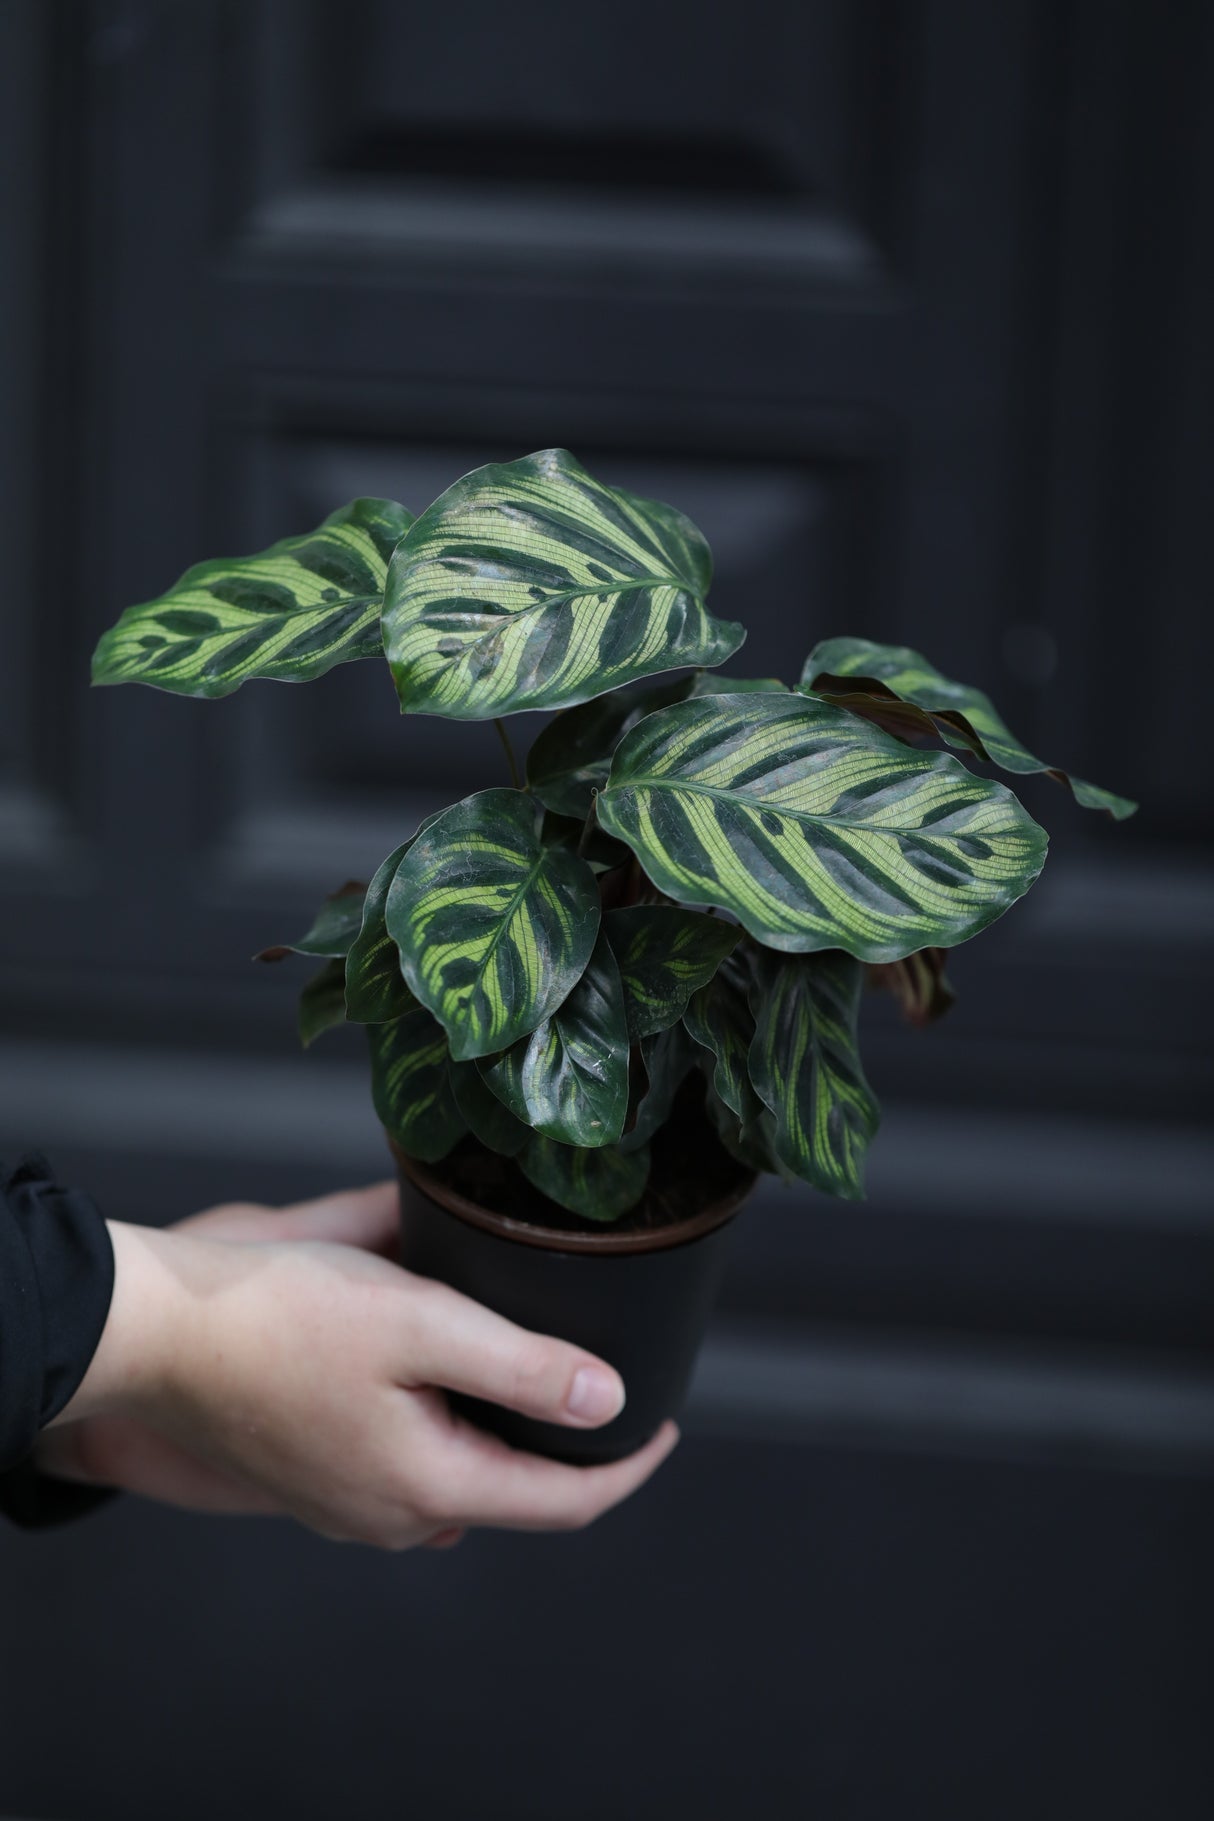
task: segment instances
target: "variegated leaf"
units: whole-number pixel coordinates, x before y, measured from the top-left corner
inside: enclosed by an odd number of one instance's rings
[[[387,895],[386,928],[400,950],[405,978],[418,999],[432,1010],[446,1030],[457,1061],[492,1054],[531,1032],[564,1000],[580,976],[593,950],[600,919],[600,899],[592,869],[566,847],[542,844],[536,800],[522,792],[504,788],[477,793],[438,815],[416,839],[400,862]]]
[[[659,686],[633,686],[573,707],[556,716],[535,740],[526,762],[529,788],[553,811],[584,821],[595,793],[606,785],[613,753],[621,738],[646,715],[679,701],[706,694],[785,691],[785,685],[776,679],[736,679],[698,670],[693,675]]]
[[[387,896],[399,864],[415,840],[438,818],[435,813],[423,819],[412,837],[394,850],[381,864],[365,893],[360,929],[348,953],[346,967],[347,1015],[351,1021],[366,1023],[382,1022],[403,1014],[418,1003],[404,978],[399,950],[387,930],[385,918]]]
[[[609,832],[628,842],[659,889],[679,902],[727,907],[762,944],[794,953],[839,946],[867,961],[889,961],[926,946],[954,946],[989,924],[1030,887],[1045,860],[1046,836],[1007,788],[975,776],[947,754],[919,752],[843,710],[809,696],[725,695],[683,703],[646,717],[616,750],[607,789],[598,798],[598,818]]]
[[[1080,805],[1104,810],[1117,820],[1133,815],[1137,804],[1035,758],[1009,730],[985,693],[947,678],[916,650],[853,638],[836,638],[819,643],[806,661],[800,687],[862,713],[884,716],[883,704],[892,698],[918,709],[951,745],[968,749],[1014,774],[1045,773],[1070,788]]]
[[[410,842],[405,842],[393,851],[376,871],[363,901],[360,927],[346,957],[345,984],[348,1018],[359,1023],[378,1023],[403,1015],[417,1003],[403,976],[399,951],[385,924],[385,908],[389,889]]]
[[[346,1008],[344,992],[344,966],[340,960],[331,960],[303,987],[298,1004],[298,1030],[301,1042],[306,1049],[324,1031],[346,1020]]]
[[[634,1042],[671,1027],[682,1017],[691,995],[710,980],[724,957],[731,952],[742,932],[737,926],[707,914],[674,906],[635,906],[605,912],[604,926],[622,976],[629,1037]]]
[[[863,975],[861,963],[837,950],[805,955],[782,955],[758,948],[750,957],[752,973],[751,1002],[757,1026],[750,1050],[749,1071],[754,1087],[774,1117],[773,1147],[786,1169],[825,1193],[847,1199],[862,1198],[865,1153],[879,1123],[879,1106],[866,1080],[859,1057],[856,1024]]]
[[[344,958],[359,932],[367,887],[360,881],[349,881],[327,897],[306,933],[291,943],[273,945],[260,952],[255,959],[265,962],[278,962],[293,953],[321,958]]]
[[[530,1127],[517,1118],[482,1079],[478,1062],[451,1062],[449,1066],[456,1103],[471,1132],[478,1141],[497,1154],[514,1157],[531,1138]]]
[[[380,620],[389,558],[413,517],[393,501],[359,498],[328,517],[316,531],[282,540],[253,557],[205,561],[189,569],[164,596],[127,609],[100,641],[93,658],[93,683],[144,682],[175,693],[208,698],[224,697],[250,678],[307,681],[348,660],[382,655]]]
[[[561,1005],[530,1034],[496,1057],[485,1058],[478,1064],[485,1083],[512,1113],[542,1134],[568,1145],[599,1147],[616,1143],[622,1132],[628,1105],[629,1041],[620,971],[606,936],[601,932],[585,970]]]
[[[573,1147],[535,1133],[517,1160],[529,1181],[558,1205],[587,1219],[603,1223],[613,1222],[631,1209],[643,1195],[649,1175],[650,1155],[647,1145],[627,1152],[617,1145],[590,1149]]]
[[[641,1040],[639,1050],[645,1079],[637,1098],[635,1122],[620,1140],[621,1149],[633,1150],[650,1141],[670,1117],[678,1090],[696,1063],[698,1048],[680,1022],[669,1028]]]
[[[742,950],[724,958],[711,981],[692,996],[684,1019],[690,1036],[716,1059],[709,1075],[718,1096],[745,1125],[760,1117],[764,1108],[751,1081],[749,1071],[749,1055],[755,1032],[755,1020],[750,1001],[751,979],[748,954]]]
[[[373,1105],[386,1131],[408,1155],[430,1163],[445,1156],[467,1128],[458,1107],[450,1080],[448,1042],[442,1027],[424,1007],[418,1006],[398,1019],[366,1026],[371,1056]]]
[[[605,487],[564,450],[547,450],[510,463],[483,467],[458,481],[416,521],[392,558],[384,610],[384,642],[403,710],[464,719],[492,718],[523,710],[562,707],[587,700],[636,679],[680,666],[721,663],[745,637],[742,627],[714,619],[703,606],[712,571],[709,550],[696,528],[675,509]]]
[[[720,1098],[710,1079],[706,1086],[705,1110],[724,1149],[733,1157],[752,1171],[779,1175],[791,1181],[788,1173],[776,1155],[773,1147],[774,1121],[771,1112],[759,1103],[759,1111],[746,1123]]]

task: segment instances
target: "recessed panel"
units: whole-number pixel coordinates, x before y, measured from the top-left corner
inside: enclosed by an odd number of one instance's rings
[[[872,0],[794,5],[768,0],[741,10],[623,0],[609,8],[541,4],[506,10],[482,0],[458,8],[418,9],[375,0],[306,9],[267,2],[245,21],[260,49],[249,126],[256,146],[257,192],[245,200],[244,231],[286,247],[360,248],[371,255],[408,250],[457,263],[472,257],[515,266],[542,256],[574,265],[710,266],[760,279],[782,273],[828,281],[871,282],[880,275],[891,194],[907,12]]]

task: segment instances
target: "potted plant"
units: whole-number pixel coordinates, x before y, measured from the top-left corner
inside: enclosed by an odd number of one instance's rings
[[[270,960],[294,950],[324,963],[301,995],[303,1042],[342,1019],[366,1026],[374,1099],[402,1179],[402,1258],[525,1324],[585,1344],[621,1369],[630,1399],[603,1431],[569,1432],[486,1407],[476,1413],[514,1442],[572,1459],[609,1459],[641,1444],[682,1398],[714,1292],[727,1224],[763,1170],[840,1197],[857,1198],[880,1113],[860,1060],[856,1023],[864,980],[892,988],[921,1024],[948,1004],[945,951],[983,930],[1033,885],[1046,855],[1046,835],[1005,785],[971,769],[940,744],[1014,774],[1048,771],[1084,804],[1124,818],[1135,805],[1039,761],[1012,735],[984,694],[951,681],[915,651],[837,637],[814,647],[796,685],[719,674],[746,634],[707,610],[711,557],[702,535],[678,510],[603,485],[560,449],[467,474],[416,519],[395,502],[363,498],[255,557],[198,564],[161,598],[128,609],[96,648],[94,682],[139,681],[188,695],[219,698],[255,677],[301,682],[349,659],[386,657],[402,712],[497,723],[511,772],[409,832],[369,881],[336,891],[300,940],[264,952]],[[556,711],[518,772],[505,718],[536,708]]]

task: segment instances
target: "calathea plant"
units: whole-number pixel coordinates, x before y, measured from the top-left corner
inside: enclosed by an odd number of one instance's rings
[[[336,892],[294,948],[325,963],[302,995],[304,1041],[341,1019],[366,1025],[377,1113],[404,1154],[431,1164],[493,1153],[561,1208],[592,1222],[617,1222],[644,1197],[653,1141],[679,1107],[704,1108],[724,1147],[746,1167],[800,1179],[833,1196],[858,1197],[879,1108],[861,1067],[856,1024],[865,976],[894,987],[920,1022],[947,1004],[944,952],[983,930],[1034,883],[1045,859],[1047,837],[1007,786],[975,772],[940,744],[1015,774],[1049,771],[1084,804],[1124,818],[1135,806],[1033,757],[979,691],[954,683],[915,651],[837,637],[814,647],[795,686],[714,672],[743,645],[744,629],[709,613],[710,553],[702,535],[679,511],[600,484],[563,450],[482,468],[459,480],[417,519],[395,502],[359,498],[318,527],[246,559],[200,563],[160,598],[127,610],[95,653],[95,682],[140,681],[191,696],[221,697],[255,677],[301,682],[351,659],[386,659],[403,712],[498,723],[520,710],[556,710],[510,785],[491,785],[429,819],[387,856],[370,882]]]

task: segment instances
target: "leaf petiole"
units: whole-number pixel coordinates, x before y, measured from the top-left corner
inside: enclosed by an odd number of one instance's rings
[[[596,808],[598,791],[592,789],[591,803],[578,842],[576,853],[579,858],[584,857],[597,822]]]
[[[526,788],[522,782],[517,762],[504,722],[501,718],[495,718],[493,724],[499,736],[507,758],[513,787],[520,790]]]

